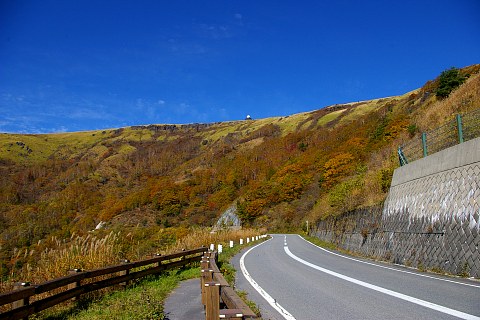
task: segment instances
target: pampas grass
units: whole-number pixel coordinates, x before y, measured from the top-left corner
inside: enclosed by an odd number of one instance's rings
[[[65,276],[69,270],[77,269],[90,270],[119,264],[120,259],[128,258],[132,260],[140,260],[155,253],[168,254],[181,251],[185,249],[193,249],[203,246],[208,246],[212,243],[227,246],[231,240],[238,244],[240,239],[244,239],[260,235],[260,231],[255,229],[232,230],[228,229],[212,232],[208,229],[194,228],[190,229],[182,228],[170,228],[169,232],[175,235],[176,240],[173,244],[163,243],[159,238],[158,243],[152,243],[152,247],[150,252],[139,253],[140,242],[130,233],[124,236],[119,232],[112,231],[104,236],[98,236],[91,234],[85,236],[73,235],[68,239],[61,240],[55,237],[48,239],[48,245],[40,254],[38,260],[33,263],[27,263],[19,273],[14,275],[7,281],[0,283],[0,292],[11,291],[15,282],[20,281],[26,281],[35,284]],[[18,250],[15,255],[19,259],[35,253],[35,249],[29,250]],[[40,242],[37,247],[41,247]]]

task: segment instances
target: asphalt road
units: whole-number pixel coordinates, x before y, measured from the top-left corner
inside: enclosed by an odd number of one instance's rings
[[[237,270],[237,289],[247,291],[249,298],[257,303],[264,319],[437,319],[480,319],[480,282],[419,272],[403,267],[379,263],[343,255],[317,247],[297,235],[273,235],[273,238],[243,252],[232,260]]]

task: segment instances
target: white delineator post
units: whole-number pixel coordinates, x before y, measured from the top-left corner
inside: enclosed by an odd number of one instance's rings
[[[240,239],[240,245],[243,245],[243,239]]]
[[[215,249],[215,245],[214,244],[210,244],[210,251],[214,251]]]
[[[223,245],[219,244],[218,243],[217,250],[219,254],[223,252]]]
[[[233,248],[234,246],[234,241],[230,241],[229,244],[230,244],[230,248]]]

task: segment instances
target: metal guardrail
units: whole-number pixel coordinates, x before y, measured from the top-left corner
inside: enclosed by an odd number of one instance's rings
[[[422,133],[421,139],[414,139],[398,148],[399,161],[401,166],[408,164],[410,162],[417,160],[465,141],[471,140],[480,136],[480,109],[479,109],[463,115],[456,115],[455,119],[448,122],[442,126],[430,131]]]
[[[48,281],[37,285],[33,285],[27,282],[18,283],[16,290],[0,294],[0,307],[11,303],[11,310],[6,312],[0,313],[0,319],[25,319],[29,316],[68,300],[76,298],[83,294],[115,285],[119,285],[126,286],[129,281],[140,278],[166,270],[186,265],[191,263],[200,261],[207,248],[200,248],[192,250],[184,251],[164,256],[157,256],[153,258],[134,262],[130,262],[126,259],[122,264],[88,271],[83,271],[79,269],[71,270],[67,276]],[[38,300],[30,303],[30,298],[42,294]],[[141,267],[147,267],[140,270],[133,270]],[[87,279],[93,279],[93,281],[86,282]],[[47,292],[47,297],[42,296]]]

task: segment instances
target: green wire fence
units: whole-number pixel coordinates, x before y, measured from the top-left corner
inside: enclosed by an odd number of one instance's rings
[[[422,133],[421,139],[414,139],[405,144],[401,145],[398,149],[398,153],[400,165],[402,166],[414,161],[455,145],[475,138],[480,136],[480,109],[479,109],[463,115],[459,114],[452,120],[440,127],[430,131]]]

